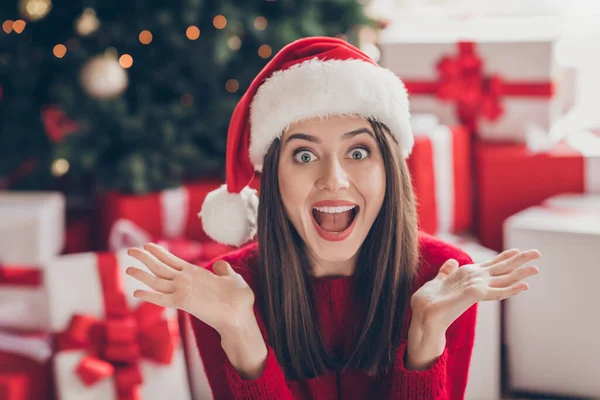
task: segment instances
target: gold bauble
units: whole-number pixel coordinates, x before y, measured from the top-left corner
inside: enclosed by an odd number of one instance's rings
[[[80,84],[86,93],[95,98],[102,99],[113,98],[119,96],[128,87],[128,76],[124,68],[120,65],[118,60],[113,56],[104,54],[96,56],[89,60],[82,68],[80,72]]]
[[[90,8],[86,8],[80,16],[76,19],[75,24],[75,30],[79,35],[83,36],[87,36],[97,31],[100,25],[100,22],[97,17],[94,9]]]
[[[52,8],[52,4],[51,0],[19,0],[18,6],[19,12],[24,18],[30,21],[37,21],[47,16]]]

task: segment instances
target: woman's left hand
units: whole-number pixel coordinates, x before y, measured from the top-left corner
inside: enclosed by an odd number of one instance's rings
[[[502,300],[514,296],[523,291],[529,289],[529,285],[521,281],[538,273],[539,269],[535,266],[529,266],[518,269],[517,268],[528,262],[542,256],[537,250],[520,251],[512,248],[503,252],[492,260],[481,264],[471,264],[460,267],[456,260],[450,259],[441,267],[436,277],[417,290],[411,298],[411,307],[413,315],[413,319],[418,318],[427,329],[444,332],[456,319],[477,302]]]

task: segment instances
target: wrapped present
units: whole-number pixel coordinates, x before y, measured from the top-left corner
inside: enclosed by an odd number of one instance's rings
[[[591,132],[581,132],[570,135],[551,150],[542,152],[533,152],[525,145],[485,143],[478,143],[475,147],[475,169],[477,194],[478,198],[475,218],[477,235],[484,246],[496,250],[502,250],[502,224],[506,218],[528,207],[536,205],[549,197],[563,193],[600,193],[600,136]]]
[[[58,396],[63,400],[108,399],[128,399],[138,396],[145,400],[170,398],[189,399],[190,393],[183,350],[177,322],[177,311],[156,306],[133,297],[135,289],[146,289],[144,285],[130,277],[123,278],[125,269],[129,266],[146,267],[123,251],[116,253],[87,253],[62,256],[52,261],[44,268],[45,280],[49,296],[51,332],[57,335],[57,346],[53,364]]]
[[[593,301],[600,275],[598,265],[598,246],[600,242],[600,212],[582,208],[535,206],[522,211],[508,218],[504,224],[505,246],[523,249],[538,249],[543,257],[532,262],[540,268],[540,273],[528,280],[532,289],[505,301],[505,339],[507,351],[508,383],[512,391],[542,393],[569,398],[600,398],[600,366],[597,361],[599,352],[595,344],[600,336],[597,301]]]
[[[40,268],[29,266],[5,265],[0,265],[0,328],[5,328],[43,331],[49,329],[48,304],[47,293],[43,284],[43,274]]]
[[[200,242],[209,240],[208,236],[204,233],[200,219],[197,215],[200,210],[207,194],[220,186],[223,182],[219,179],[214,179],[193,183],[181,187],[144,195],[128,195],[112,192],[103,196],[100,202],[99,208],[102,233],[102,248],[114,248],[124,241],[118,238],[123,230],[130,232],[134,230],[148,238],[160,238],[165,240],[180,239],[184,238]],[[120,227],[114,224],[124,220],[128,221],[124,230],[123,224],[119,223]],[[259,184],[256,179],[251,187],[257,188]]]
[[[4,263],[25,264],[37,264],[42,263],[59,254],[63,250],[65,230],[65,211],[66,205],[64,196],[57,192],[21,192],[5,191],[0,194],[0,254],[0,262]]]
[[[479,302],[478,307],[475,340],[470,365],[469,376],[465,395],[465,399],[494,400],[502,398],[501,391],[501,304],[497,302]],[[498,253],[482,246],[473,237],[465,235],[452,235],[444,234],[437,237],[465,251],[475,263],[482,263],[493,259]]]
[[[439,124],[436,117],[432,115],[414,115],[411,120],[415,137],[415,145],[407,163],[412,176],[413,186],[417,202],[417,208],[420,229],[430,234],[447,233],[461,233],[467,231],[471,228],[472,216],[472,183],[471,160],[471,139],[469,133],[461,126],[452,128]]]
[[[198,347],[195,335],[193,331],[189,314],[181,312],[180,317],[183,323],[183,330],[182,335],[184,339],[186,358],[192,392],[192,396],[193,400],[212,400],[213,398],[212,390],[207,376],[205,371],[205,367]]]
[[[431,19],[396,20],[381,32],[379,43],[381,54],[380,64],[396,73],[405,83],[410,96],[411,111],[415,112],[432,113],[439,116],[444,124],[452,126],[460,123],[477,132],[482,139],[524,141],[524,132],[529,125],[535,125],[547,130],[574,101],[572,72],[562,68],[556,63],[555,46],[560,33],[558,21],[553,18],[509,18],[453,20]]]
[[[52,353],[51,340],[48,334],[33,332],[16,332],[0,330],[0,399],[7,400],[54,400],[54,395],[50,363],[49,359]]]

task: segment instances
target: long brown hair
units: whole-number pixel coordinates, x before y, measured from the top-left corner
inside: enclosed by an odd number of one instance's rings
[[[257,300],[267,328],[269,341],[288,379],[308,379],[332,370],[350,368],[361,370],[372,376],[386,373],[392,364],[399,341],[404,334],[405,320],[418,263],[418,237],[415,204],[409,171],[398,145],[384,125],[369,119],[382,154],[386,172],[386,194],[380,211],[359,251],[356,271],[358,286],[356,295],[363,299],[364,309],[355,347],[347,360],[337,362],[327,351],[320,333],[309,274],[311,269],[303,241],[287,217],[279,192],[278,171],[280,140],[275,140],[265,157],[261,181],[260,199],[258,213],[259,289]]]

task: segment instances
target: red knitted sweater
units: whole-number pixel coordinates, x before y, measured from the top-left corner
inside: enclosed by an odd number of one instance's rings
[[[463,399],[473,345],[477,305],[474,305],[455,321],[446,332],[446,349],[428,370],[420,371],[407,370],[403,362],[406,346],[406,337],[400,342],[394,367],[387,377],[375,379],[360,371],[348,370],[344,372],[333,371],[312,379],[296,381],[286,379],[273,350],[268,344],[265,327],[256,307],[257,318],[268,348],[266,366],[261,376],[253,380],[244,380],[238,375],[222,350],[218,333],[210,327],[192,316],[192,324],[207,376],[215,399],[254,399],[258,400],[283,399],[361,399],[441,399],[456,400]],[[325,343],[330,351],[347,346],[347,327],[357,323],[353,306],[352,277],[337,278],[318,278],[313,281],[318,301],[317,308]],[[454,258],[462,265],[471,263],[471,259],[463,252],[428,235],[420,234],[419,241],[421,259],[418,281],[412,292],[435,277],[442,264],[449,258]],[[257,260],[257,244],[252,244],[223,257],[248,283],[252,288],[256,288],[252,270]],[[409,323],[410,312],[406,318]]]

